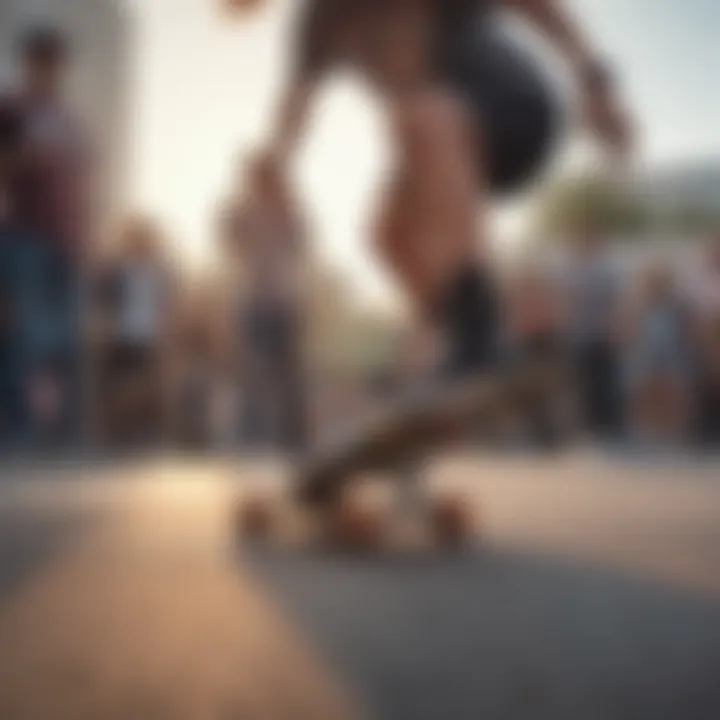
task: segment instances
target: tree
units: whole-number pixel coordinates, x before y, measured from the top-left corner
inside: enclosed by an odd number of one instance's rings
[[[713,212],[709,209],[697,206],[687,205],[683,205],[672,209],[664,216],[663,221],[669,230],[681,234],[702,234],[711,232],[720,227],[720,208]]]
[[[535,224],[535,231],[542,235],[556,235],[576,231],[580,229],[606,234],[621,235],[641,233],[651,227],[652,211],[647,202],[636,192],[610,180],[592,177],[562,181],[549,189],[541,200]]]

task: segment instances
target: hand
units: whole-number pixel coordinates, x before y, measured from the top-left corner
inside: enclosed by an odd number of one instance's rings
[[[257,10],[263,9],[266,4],[265,0],[222,0],[221,6],[225,13],[231,18],[244,15],[245,14],[249,15]]]
[[[284,179],[285,169],[282,162],[282,158],[271,150],[262,150],[253,156],[249,162],[247,169],[248,177],[248,186],[253,189],[260,190],[269,186],[275,186],[281,184]]]
[[[587,125],[610,154],[623,159],[632,154],[633,144],[633,134],[631,124],[625,112],[615,95],[607,88],[586,88],[584,100],[584,114]]]
[[[262,203],[268,203],[282,211],[287,209],[290,196],[289,185],[286,177],[287,169],[282,157],[272,152],[263,151],[255,156],[249,163],[247,185],[249,193],[248,199],[251,203],[256,200]]]

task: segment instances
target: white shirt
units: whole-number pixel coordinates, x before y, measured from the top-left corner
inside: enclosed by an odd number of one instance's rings
[[[303,291],[304,271],[303,231],[299,221],[286,213],[277,211],[271,206],[252,201],[238,209],[234,231],[242,249],[245,281],[244,294],[248,299],[295,305],[300,302]]]
[[[163,311],[165,296],[165,284],[162,270],[150,263],[127,265],[123,270],[122,279],[123,286],[119,311],[118,326],[119,335],[125,340],[140,343],[153,343],[157,340],[162,329]]]

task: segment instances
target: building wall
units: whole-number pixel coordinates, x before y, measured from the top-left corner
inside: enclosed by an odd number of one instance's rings
[[[99,203],[99,219],[102,223],[111,222],[125,204],[129,181],[128,171],[133,43],[133,24],[125,0],[0,0],[0,83],[4,88],[13,84],[15,75],[13,48],[16,34],[29,25],[39,22],[55,23],[69,34],[78,49],[72,91],[76,105],[88,124],[98,156],[99,164],[97,191]]]

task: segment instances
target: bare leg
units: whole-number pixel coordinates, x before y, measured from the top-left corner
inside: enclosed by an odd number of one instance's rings
[[[483,209],[483,191],[479,186],[470,120],[464,107],[442,91],[431,89],[403,97],[393,108],[401,168],[387,196],[377,227],[376,246],[409,297],[416,312],[436,321],[447,346],[448,358],[442,369],[461,381],[458,386],[423,395],[420,403],[388,408],[388,414],[362,430],[357,439],[340,449],[339,456],[312,462],[303,470],[298,496],[307,502],[326,503],[341,492],[341,485],[362,467],[402,463],[422,456],[463,431],[472,422],[477,403],[483,403],[487,382],[475,376],[487,369],[490,350],[495,341],[495,300],[483,256],[483,232],[478,233],[478,215]]]
[[[480,370],[486,364],[489,346],[495,342],[497,306],[486,262],[484,218],[485,195],[476,161],[479,155],[475,145],[481,141],[477,122],[472,123],[467,109],[442,90],[427,90],[405,97],[393,107],[400,168],[386,196],[377,230],[377,248],[407,294],[416,311],[438,322],[448,341],[449,353],[459,359],[450,361],[461,372]]]
[[[474,161],[478,154],[474,145],[479,140],[471,130],[470,118],[465,108],[442,90],[426,90],[404,98],[395,105],[393,117],[401,169],[392,194],[388,199],[386,227],[388,231],[381,245],[387,243],[388,254],[400,282],[416,296],[422,292],[425,303],[431,305],[437,301],[460,268],[479,261],[485,234],[482,228],[483,198]]]
[[[394,272],[418,313],[436,315],[447,289],[463,269],[480,264],[484,237],[479,218],[483,203],[477,177],[477,169],[470,159],[478,156],[474,143],[480,140],[470,132],[471,123],[463,107],[442,91],[428,91],[400,101],[395,108],[395,124],[400,152],[401,170],[388,190],[377,227],[376,241],[379,253]],[[423,508],[422,475],[425,459],[420,458],[398,469],[401,479],[398,501],[400,511],[416,512]]]

